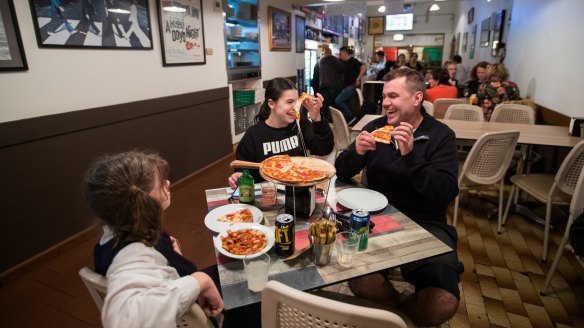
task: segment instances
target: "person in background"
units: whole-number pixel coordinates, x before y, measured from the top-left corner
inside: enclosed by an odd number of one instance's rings
[[[194,302],[198,302],[207,316],[212,317],[219,315],[223,309],[223,301],[213,280],[208,274],[196,270],[194,265],[182,257],[180,248],[175,239],[162,232],[162,212],[170,206],[170,195],[167,162],[156,154],[134,151],[112,155],[106,155],[98,159],[85,174],[83,188],[86,201],[94,215],[104,223],[104,234],[95,249],[94,257],[97,272],[105,275],[107,279],[107,291],[101,315],[103,326],[108,327],[137,327],[154,326],[161,327],[176,326],[177,319],[184,315]]]
[[[398,68],[406,65],[406,57],[404,53],[398,55],[396,65],[395,63],[396,68]]]
[[[456,63],[453,61],[446,61],[443,66],[447,71],[449,76],[449,84],[456,87],[458,85],[459,81],[458,82],[456,78],[457,68]]]
[[[520,99],[520,92],[517,85],[514,82],[508,81],[509,73],[504,64],[492,64],[487,66],[485,79],[487,80],[480,85],[477,92],[478,104],[483,110],[486,121],[489,121],[493,111],[496,106],[504,101]]]
[[[486,81],[485,76],[486,78],[486,69],[489,64],[490,63],[483,61],[476,64],[472,69],[470,73],[470,81],[468,81],[467,86],[469,91],[469,95],[476,94],[480,85]]]
[[[408,296],[399,294],[387,277],[387,270],[349,280],[349,286],[355,295],[396,308],[406,314],[416,326],[438,326],[456,314],[460,297],[459,276],[464,270],[456,255],[457,233],[455,228],[447,224],[446,211],[448,206],[458,193],[458,158],[455,134],[449,127],[430,116],[422,108],[425,90],[425,81],[421,73],[405,68],[390,71],[386,76],[382,96],[382,102],[386,115],[367,124],[351,145],[337,157],[335,165],[339,179],[349,179],[366,168],[368,187],[385,195],[395,207],[453,249],[450,253],[402,265],[400,269],[404,279],[415,286],[415,293]],[[376,143],[370,132],[386,125],[394,125],[393,136],[395,144]]]
[[[348,125],[351,124],[353,119],[353,113],[351,108],[352,104],[352,100],[355,93],[356,88],[361,86],[361,78],[366,74],[366,65],[355,58],[354,57],[354,50],[344,45],[340,50],[340,54],[343,65],[343,84],[342,89],[338,96],[336,97],[335,102],[338,108],[343,114]]]
[[[407,67],[413,69],[421,73],[423,73],[424,72],[424,68],[422,64],[419,62],[418,61],[418,54],[414,52],[410,55],[410,57],[409,61],[404,65]]]
[[[319,77],[320,93],[323,97],[323,105],[321,109],[321,115],[330,121],[330,112],[329,107],[334,104],[335,99],[341,91],[342,85],[342,79],[343,65],[339,59],[332,55],[332,50],[328,47],[324,47],[324,55],[319,64]]]
[[[313,90],[313,94],[315,95],[320,92],[320,62],[318,61],[317,60],[313,68],[313,74],[310,82],[310,86]]]
[[[449,78],[450,76],[447,70],[443,68],[437,68],[432,71],[432,77],[429,82],[430,82],[430,88],[426,92],[426,96],[425,100],[433,103],[436,99],[443,98],[457,98],[457,88],[449,83]]]
[[[384,76],[392,70],[397,68],[396,66],[396,62],[394,61],[386,61],[385,63],[385,67],[377,73],[376,77],[376,81],[382,81]]]
[[[462,63],[462,59],[460,55],[454,55],[453,60],[456,65],[456,73],[455,78],[458,82],[460,84],[465,84],[468,80],[469,74],[468,70]]]
[[[376,59],[376,64],[372,66],[372,70],[373,74],[377,74],[382,70],[385,68],[386,62],[385,54],[383,51],[379,50],[380,51],[377,51],[375,55]]]

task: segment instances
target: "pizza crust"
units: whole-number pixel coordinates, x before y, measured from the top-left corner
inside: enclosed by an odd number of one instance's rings
[[[392,143],[391,142],[391,138],[393,130],[393,126],[389,125],[385,126],[377,129],[372,132],[371,133],[375,141],[378,142],[388,144]]]

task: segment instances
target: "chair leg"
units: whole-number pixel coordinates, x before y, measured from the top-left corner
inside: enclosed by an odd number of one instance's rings
[[[515,185],[512,185],[509,196],[509,199],[506,206],[502,221],[502,225],[505,225],[506,223],[507,218],[511,203],[512,203],[514,198],[514,194],[516,190],[517,189]]]
[[[543,286],[540,292],[541,295],[544,296],[551,282],[552,277],[557,269],[559,262],[563,254],[564,248],[568,240],[570,227],[571,225],[571,221],[573,221],[573,217],[571,214],[566,229],[559,246],[553,261],[552,265],[549,270],[547,275]]]
[[[456,228],[457,223],[457,219],[459,204],[460,192],[459,195],[456,196],[455,201],[455,205],[453,217],[452,224],[452,226]]]
[[[502,227],[503,205],[504,199],[503,195],[504,191],[504,177],[503,177],[500,182],[499,195],[499,202],[498,219],[497,234],[501,234]]]
[[[549,245],[549,236],[551,221],[551,212],[552,206],[551,199],[548,199],[548,201],[546,205],[546,215],[545,219],[544,236],[544,241],[542,258],[542,262],[547,262],[548,249]]]

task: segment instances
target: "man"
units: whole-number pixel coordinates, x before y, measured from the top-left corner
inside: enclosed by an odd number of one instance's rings
[[[377,51],[375,55],[376,57],[376,64],[371,66],[372,71],[374,74],[378,74],[381,70],[385,69],[386,61],[385,54],[383,51],[379,50],[380,51]]]
[[[443,66],[448,72],[449,76],[449,83],[453,86],[457,86],[459,81],[458,82],[456,78],[457,68],[456,63],[453,61],[446,61]]]
[[[462,59],[460,55],[455,55],[453,58],[454,64],[455,62],[456,70],[455,79],[457,80],[459,84],[464,84],[468,81],[469,73],[467,68],[463,65],[462,64]]]
[[[340,50],[340,55],[343,65],[343,81],[342,90],[339,95],[335,98],[335,102],[339,109],[343,114],[348,124],[353,124],[353,114],[351,108],[353,96],[357,87],[360,87],[361,79],[366,74],[366,66],[353,57],[354,51],[350,48],[344,45]]]
[[[339,155],[335,164],[338,178],[350,178],[366,167],[367,180],[370,188],[384,194],[392,205],[455,250],[457,238],[456,229],[446,224],[446,208],[458,193],[457,175],[458,165],[456,139],[453,131],[426,113],[422,106],[425,90],[425,81],[420,72],[404,68],[391,71],[386,75],[382,97],[382,105],[388,114],[367,124],[348,149]],[[355,295],[395,307],[409,316],[416,326],[437,326],[454,316],[458,307],[459,297],[458,281],[463,268],[454,252],[402,265],[400,269],[405,280],[415,285],[416,293],[406,297],[398,293],[387,279],[385,271],[350,280],[349,285]],[[392,144],[375,143],[371,132],[388,124],[394,126]]]
[[[324,48],[324,56],[319,63],[320,68],[319,71],[319,92],[323,96],[324,100],[321,110],[321,114],[329,120],[329,106],[334,104],[335,99],[341,90],[342,86],[342,79],[343,65],[338,58],[332,55],[331,49],[328,46]]]

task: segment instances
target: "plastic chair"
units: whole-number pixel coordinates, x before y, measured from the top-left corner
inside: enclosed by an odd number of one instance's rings
[[[102,311],[107,291],[107,279],[103,276],[86,267],[84,267],[79,270],[79,274],[83,282],[97,306],[100,312]],[[206,316],[201,307],[196,303],[194,303],[184,316],[178,320],[176,327],[214,328],[214,326]]]
[[[263,328],[290,327],[352,327],[356,328],[365,327],[370,328],[407,327],[405,321],[396,314],[388,311],[349,304],[321,297],[300,291],[276,281],[268,281],[262,292],[262,307],[261,311]]]
[[[503,193],[505,173],[509,167],[512,157],[520,132],[518,131],[501,131],[503,132],[486,133],[479,137],[471,149],[462,167],[461,173],[459,174],[458,183],[460,190],[481,189],[499,183],[499,193],[498,234],[501,230],[503,205]],[[455,200],[454,216],[452,225],[456,227],[460,195],[458,195]]]
[[[448,107],[448,108],[445,114],[444,119],[456,120],[471,121],[475,121],[480,122],[484,121],[484,115],[481,108],[477,106],[468,104],[455,104]]]
[[[525,105],[517,104],[510,104],[504,103],[496,106],[491,116],[490,121],[492,122],[507,123],[530,124],[535,124],[535,111],[530,107]]]
[[[568,222],[563,236],[558,248],[552,264],[549,270],[542,288],[540,292],[541,295],[545,295],[545,293],[557,268],[568,240],[571,226],[574,220],[584,212],[584,170],[579,175],[570,205]]]
[[[437,99],[433,102],[434,116],[437,119],[443,119],[447,110],[451,105],[458,104],[463,104],[464,102],[463,100],[454,98],[440,98],[438,99]]]
[[[544,174],[528,174],[516,175],[511,177],[512,186],[504,215],[503,224],[505,224],[508,216],[508,212],[512,201],[516,199],[515,194],[520,190],[524,191],[540,202],[546,204],[546,210],[544,238],[544,244],[542,257],[542,261],[546,262],[548,249],[552,205],[569,205],[571,197],[574,193],[580,173],[584,165],[584,141],[581,141],[570,151],[562,163],[556,175]]]
[[[422,105],[425,109],[429,116],[434,116],[434,106],[431,102],[424,100]]]
[[[350,137],[349,130],[345,119],[342,113],[337,109],[331,106],[329,108],[332,119],[334,139],[335,147],[337,156],[340,151],[347,149],[351,142]]]

